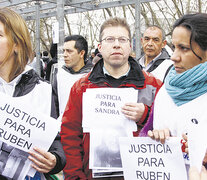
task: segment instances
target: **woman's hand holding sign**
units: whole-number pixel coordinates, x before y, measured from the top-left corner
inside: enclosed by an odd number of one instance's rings
[[[167,127],[166,129],[160,130],[152,130],[148,131],[148,136],[151,137],[151,138],[157,140],[155,141],[159,141],[163,144],[166,142],[164,141],[170,137],[170,131]]]
[[[198,169],[194,168],[196,167],[191,167],[189,171],[189,180],[206,180],[207,178],[207,171],[204,166],[203,166],[200,173],[199,173]]]
[[[42,173],[47,173],[49,172],[55,167],[56,163],[56,159],[55,155],[54,155],[51,153],[43,150],[39,148],[34,148],[34,151],[31,151],[29,152],[30,156],[28,158],[35,164],[32,164],[32,167],[36,170]]]

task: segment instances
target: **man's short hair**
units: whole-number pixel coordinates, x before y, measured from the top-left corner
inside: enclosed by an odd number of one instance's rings
[[[47,51],[43,51],[43,56],[48,56],[48,52]]]
[[[157,25],[150,25],[146,28],[145,32],[147,29],[152,29],[156,28],[160,30],[161,30],[162,36],[162,40],[163,42],[166,38],[164,30],[159,26]],[[143,35],[144,35],[144,34],[143,33]]]
[[[73,41],[75,41],[75,50],[76,48],[79,54],[83,49],[85,51],[84,58],[84,60],[86,60],[88,52],[88,44],[86,40],[83,36],[79,35],[73,35],[65,37],[64,42]]]
[[[101,42],[103,34],[104,29],[110,27],[116,27],[120,26],[126,28],[126,29],[128,32],[129,38],[131,43],[131,35],[130,28],[126,20],[127,19],[115,17],[113,18],[111,18],[105,21],[102,25],[100,30],[99,41]]]

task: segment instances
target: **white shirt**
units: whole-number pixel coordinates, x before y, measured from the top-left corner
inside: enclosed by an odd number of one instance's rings
[[[23,74],[27,71],[33,68],[30,68],[32,67],[26,66],[24,71],[10,82],[6,82],[5,80],[0,77],[0,92],[2,92],[10,96],[14,96],[13,95],[15,89],[16,83],[17,85],[20,80],[22,76],[22,74]]]

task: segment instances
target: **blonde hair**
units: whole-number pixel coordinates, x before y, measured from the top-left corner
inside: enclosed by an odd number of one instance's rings
[[[3,65],[4,65],[10,56],[14,53],[14,60],[13,65],[11,69],[11,71],[9,75],[9,81],[10,81],[23,72],[25,67],[28,63],[30,61],[33,59],[32,45],[31,43],[30,36],[25,20],[18,14],[12,10],[8,8],[0,8],[0,21],[4,26],[5,31],[7,39],[8,39],[9,49],[7,55],[2,64]],[[17,48],[17,52],[13,52],[13,48],[15,44]]]
[[[111,18],[105,21],[102,25],[100,30],[99,41],[101,42],[102,40],[103,32],[105,28],[110,27],[116,27],[120,26],[126,28],[126,29],[128,32],[129,38],[131,43],[131,35],[130,28],[126,20],[127,19],[115,17],[113,18]]]

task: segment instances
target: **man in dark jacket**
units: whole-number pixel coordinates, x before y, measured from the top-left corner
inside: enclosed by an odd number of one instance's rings
[[[142,71],[139,65],[133,58],[129,57],[131,50],[131,37],[129,25],[127,23],[124,19],[117,18],[113,18],[108,20],[101,26],[100,37],[99,36],[100,43],[98,46],[100,52],[103,58],[96,63],[91,73],[88,74],[77,81],[76,82],[71,89],[70,97],[65,109],[62,120],[61,135],[61,139],[67,160],[66,168],[65,166],[64,170],[65,179],[92,179],[91,169],[89,171],[89,144],[90,140],[89,133],[83,132],[82,125],[82,101],[83,93],[90,88],[127,88],[131,87],[138,91],[138,103],[126,103],[122,109],[122,112],[126,118],[136,122],[138,131],[136,133],[138,136],[139,131],[145,123],[149,114],[150,107],[154,99],[155,94],[160,87],[162,83],[154,77]],[[90,105],[90,102],[86,102]]]
[[[46,76],[47,66],[50,61],[50,59],[48,55],[49,55],[47,51],[43,51],[42,55],[43,65],[44,77],[46,80]]]
[[[149,27],[145,30],[145,31],[142,38],[141,39],[144,55],[138,60],[140,64],[145,71],[150,72],[154,75],[161,80],[163,80],[166,70],[167,72],[168,67],[172,65],[172,61],[170,60],[170,56],[164,47],[166,46],[167,42],[165,38],[165,34],[163,30],[159,27],[154,25]]]
[[[52,68],[53,64],[57,63],[57,44],[52,43],[51,46],[50,50],[50,54],[52,58],[48,63],[47,66],[46,70],[46,74],[45,79],[48,81],[50,81],[51,73]]]
[[[67,36],[64,41],[64,45],[63,49],[64,53],[64,65],[60,68],[58,68],[58,63],[54,69],[52,76],[52,85],[55,90],[58,97],[55,101],[57,107],[59,108],[57,113],[60,115],[60,120],[61,118],[63,113],[70,93],[70,90],[72,86],[75,82],[77,80],[83,76],[83,74],[87,73],[91,70],[92,66],[92,65],[87,59],[88,48],[88,44],[86,40],[83,36],[79,35],[73,35],[71,36]]]

